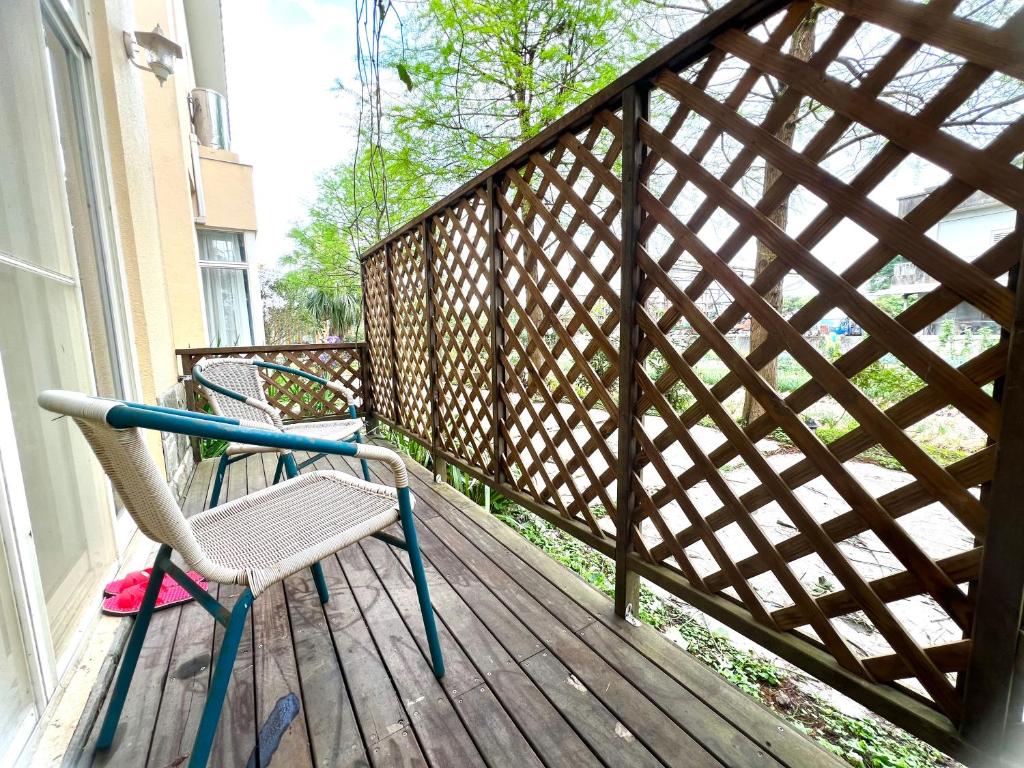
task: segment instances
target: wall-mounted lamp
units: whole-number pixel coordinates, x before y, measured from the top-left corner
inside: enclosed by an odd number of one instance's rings
[[[122,33],[127,55],[134,66],[153,73],[162,85],[173,72],[175,59],[180,59],[183,55],[181,47],[176,43],[164,36],[162,29],[159,24],[150,32],[137,31],[133,34],[128,32]],[[137,60],[137,48],[146,53],[147,65],[143,65]]]

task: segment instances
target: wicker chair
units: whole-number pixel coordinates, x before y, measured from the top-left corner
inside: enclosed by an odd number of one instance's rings
[[[202,387],[215,413],[248,421],[276,431],[327,440],[360,442],[363,421],[357,417],[355,396],[339,382],[324,379],[299,369],[268,362],[255,358],[205,358],[194,365],[192,376]],[[278,371],[316,383],[330,390],[346,402],[349,413],[349,419],[284,425],[280,412],[266,398],[259,368]],[[275,485],[288,469],[294,473],[321,458],[323,454],[315,455],[296,466],[290,452],[262,446],[231,442],[219,460],[210,505],[217,505],[227,466],[258,452],[277,452],[279,457],[274,479]],[[369,469],[362,460],[363,479],[369,480]]]
[[[414,523],[406,467],[396,453],[377,446],[325,440],[266,429],[264,425],[227,417],[97,398],[66,391],[46,391],[39,396],[39,404],[47,410],[74,418],[126,507],[145,535],[161,544],[140,611],[132,628],[97,742],[97,750],[111,747],[164,574],[178,582],[226,629],[189,763],[193,768],[206,766],[249,607],[268,587],[308,567],[323,603],[330,597],[319,560],[371,534],[408,551],[435,675],[444,676],[444,664]],[[337,471],[315,471],[283,482],[186,518],[145,446],[140,427],[283,451],[308,451],[382,461],[392,470],[395,487],[379,485]],[[231,612],[200,588],[171,559],[172,551],[210,582],[246,586]],[[402,525],[404,540],[382,532],[397,521]]]

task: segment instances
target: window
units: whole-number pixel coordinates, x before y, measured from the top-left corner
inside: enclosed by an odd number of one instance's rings
[[[206,230],[198,230],[199,254],[209,339],[212,346],[246,346],[254,343],[249,274],[250,265],[246,258],[244,239],[241,233]]]

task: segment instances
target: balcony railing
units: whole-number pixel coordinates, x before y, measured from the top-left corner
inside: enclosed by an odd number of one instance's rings
[[[208,409],[207,400],[191,376],[194,364],[204,358],[257,356],[263,360],[300,369],[312,374],[340,382],[348,387],[362,404],[360,412],[365,413],[366,388],[364,375],[366,346],[358,343],[333,343],[329,344],[302,344],[237,347],[187,348],[175,350],[179,358],[188,408],[195,410]],[[260,369],[268,402],[279,408],[285,421],[305,421],[347,417],[347,405],[321,386],[302,378],[277,371]],[[193,458],[198,461],[200,457],[198,440],[193,440]]]
[[[989,77],[1023,77],[1019,15],[998,31],[955,16],[956,3],[855,3],[827,0],[817,46],[807,62],[785,52],[794,29],[819,7],[805,2],[733,2],[364,254],[362,262],[369,368],[367,401],[378,418],[428,446],[438,461],[451,462],[615,560],[617,612],[636,600],[636,577],[654,582],[946,751],[970,758],[1021,731],[1022,673],[1014,677],[1024,580],[1019,500],[1024,492],[1024,431],[1022,297],[1015,290],[1023,226],[970,261],[936,244],[925,232],[977,190],[1024,211],[1024,172],[1011,163],[1024,147],[1020,121],[979,149],[939,128]],[[998,342],[962,363],[946,361],[914,335],[962,301],[981,309],[1004,329]],[[886,100],[886,87],[922,46],[960,57],[924,105],[901,111]],[[893,318],[858,290],[899,254],[940,285]],[[949,176],[903,219],[874,202],[871,194],[899,165],[917,158]],[[935,414],[955,414],[980,435],[973,447],[951,460],[928,453],[908,431]],[[894,357],[920,381],[915,390],[881,406],[866,395],[858,373]],[[865,331],[859,345],[825,353],[804,333],[837,306]],[[858,28],[893,40],[859,79],[837,64]],[[786,319],[764,297],[793,272],[817,293]],[[817,256],[828,234],[866,232],[866,245],[838,270]],[[870,159],[843,173],[825,160],[854,131],[872,134]],[[844,435],[820,437],[805,419],[807,410],[826,401],[856,420]],[[729,264],[756,240],[776,258],[750,282]],[[800,103],[813,103],[820,121],[796,143],[778,137]],[[727,334],[749,316],[769,333],[750,353],[737,351]],[[758,373],[771,363],[800,370],[802,383],[781,395]],[[808,203],[807,225],[783,228],[771,216],[795,193]],[[888,485],[864,478],[866,451],[901,469]],[[866,627],[884,649],[865,654],[839,625],[845,618]],[[947,631],[938,641],[911,621],[906,606],[925,607]],[[730,299],[714,318],[702,311],[701,297],[711,289]],[[748,393],[761,409],[748,423],[736,417],[734,403]],[[866,542],[886,563],[877,569],[855,556],[852,544]],[[766,165],[778,171],[753,195],[743,180]],[[927,523],[944,519],[959,535],[930,541]],[[684,256],[696,266],[683,284],[668,276]],[[750,107],[766,98],[763,77],[772,78],[769,109]],[[824,574],[816,587],[801,577],[806,571]],[[707,360],[719,371],[709,379],[700,370]]]

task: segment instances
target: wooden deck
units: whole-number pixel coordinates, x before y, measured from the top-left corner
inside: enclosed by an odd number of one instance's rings
[[[449,672],[441,683],[431,675],[414,589],[403,553],[373,539],[349,548],[324,563],[332,598],[321,606],[308,572],[289,578],[256,601],[234,672],[211,761],[213,766],[506,766],[814,766],[834,764],[830,755],[646,626],[637,628],[615,617],[610,601],[448,487],[433,485],[426,472],[415,466],[412,473],[420,535]],[[67,755],[69,763],[163,767],[181,764],[191,748],[221,630],[196,603],[156,613],[112,750],[93,756],[94,729],[83,754]],[[273,459],[256,457],[231,466],[226,485],[231,498],[264,487],[273,475]],[[198,466],[187,493],[186,509],[191,514],[203,508],[209,493],[212,462]],[[229,606],[239,587],[212,587]],[[344,461],[333,459],[334,468],[352,471]]]

